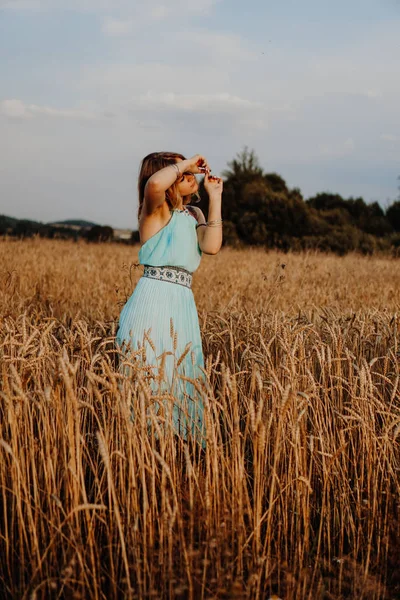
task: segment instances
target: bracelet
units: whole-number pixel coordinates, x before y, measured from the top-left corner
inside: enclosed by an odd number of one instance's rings
[[[223,221],[222,219],[217,219],[204,223],[196,224],[196,228],[200,227],[201,226],[210,226],[210,227],[222,225]]]
[[[176,178],[176,180],[182,175],[177,164],[175,163],[168,165],[175,169],[177,173]]]

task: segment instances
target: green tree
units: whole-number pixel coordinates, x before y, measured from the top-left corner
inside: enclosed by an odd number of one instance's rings
[[[224,243],[228,243],[237,246],[240,242],[237,231],[237,225],[241,220],[243,216],[243,212],[247,209],[243,195],[243,191],[245,186],[256,181],[263,182],[263,171],[259,164],[259,162],[254,150],[249,150],[246,145],[243,150],[237,154],[235,158],[228,163],[228,168],[222,174],[224,181],[224,190],[223,197],[222,214],[224,221],[224,232],[230,230],[225,237],[224,233]],[[204,189],[203,181],[201,182],[199,188],[200,201],[197,205],[203,212],[207,219],[208,209],[208,196]]]
[[[243,196],[244,187],[248,184],[255,181],[262,181],[263,177],[263,171],[259,164],[256,154],[246,146],[232,161],[228,163],[228,168],[222,174],[224,178],[224,191],[223,218],[229,220],[234,223],[238,223],[241,217],[243,211],[246,207]]]
[[[281,176],[276,173],[269,173],[264,175],[264,179],[268,186],[273,192],[282,193],[289,195],[289,191],[287,185],[285,181]],[[301,192],[296,187],[296,191],[299,193]]]
[[[386,212],[386,217],[387,219],[390,223],[395,232],[400,232],[400,199],[391,204],[388,208]]]
[[[321,211],[337,209],[345,208],[345,201],[340,195],[327,192],[317,193],[314,197],[309,198],[306,202],[309,206],[317,210]]]
[[[138,230],[134,230],[131,234],[130,243],[135,244],[140,244],[140,235]]]
[[[263,171],[259,164],[259,162],[254,150],[249,150],[246,145],[243,150],[235,156],[237,157],[228,163],[229,168],[224,171],[222,175],[226,178],[227,181],[241,185],[252,179],[263,176]]]
[[[289,189],[284,179],[277,173],[264,173],[254,151],[245,147],[229,164],[223,175],[225,179],[222,211],[224,222],[224,243],[237,246],[254,245],[279,248],[283,250],[309,248],[341,254],[351,251],[357,251],[367,254],[382,250],[397,249],[397,235],[393,231],[400,231],[400,197],[385,213],[378,202],[367,204],[362,197],[345,199],[338,194],[327,192],[318,193],[305,202],[301,192],[298,188]],[[201,208],[207,215],[208,199],[203,188],[200,184]]]
[[[237,221],[237,229],[240,239],[249,244],[275,246],[281,247],[281,242],[284,237],[301,237],[309,230],[309,210],[297,192],[291,193],[273,191],[265,179],[257,179],[246,184],[243,188],[241,200],[242,210],[241,218]]]
[[[348,223],[366,233],[381,237],[391,233],[392,227],[381,206],[376,202],[368,204],[361,197],[345,199],[339,195],[323,192],[307,200],[307,204],[311,207],[321,212],[322,217],[327,220],[330,224],[338,226]]]
[[[238,238],[243,244],[260,245],[290,249],[291,239],[300,237],[310,230],[310,209],[306,206],[299,188],[289,189],[284,179],[277,173],[264,173],[254,151],[245,147],[228,166],[223,174],[225,178],[224,189],[223,215],[236,229]]]
[[[87,240],[93,242],[102,242],[109,241],[113,239],[114,233],[113,229],[109,226],[105,226],[95,225],[87,232]]]

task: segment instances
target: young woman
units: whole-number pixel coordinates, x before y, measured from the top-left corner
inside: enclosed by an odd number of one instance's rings
[[[165,152],[151,153],[143,159],[138,179],[139,203],[138,217],[141,246],[139,253],[139,263],[144,265],[144,272],[132,294],[121,311],[116,341],[122,352],[122,357],[128,360],[142,360],[144,353],[147,372],[146,379],[155,397],[155,411],[163,416],[164,423],[171,423],[174,431],[185,439],[189,434],[203,439],[203,407],[200,394],[197,394],[193,384],[183,378],[201,378],[204,361],[197,310],[191,288],[192,274],[198,267],[203,253],[215,254],[220,250],[222,242],[222,230],[221,207],[223,183],[220,178],[211,176],[206,158],[200,154],[186,160],[182,154]],[[205,173],[204,187],[209,196],[209,210],[207,223],[201,209],[188,205],[199,189],[195,174]],[[129,374],[129,367],[122,371]]]

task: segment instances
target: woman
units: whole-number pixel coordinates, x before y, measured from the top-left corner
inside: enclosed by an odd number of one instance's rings
[[[165,152],[151,153],[143,159],[138,179],[139,203],[138,217],[141,246],[139,253],[139,263],[144,265],[144,272],[132,294],[121,311],[116,340],[126,360],[141,360],[144,351],[148,382],[153,395],[158,399],[153,403],[156,412],[172,424],[174,431],[185,439],[190,435],[201,438],[204,447],[203,407],[201,398],[192,384],[179,376],[193,379],[201,376],[204,363],[197,309],[191,288],[192,274],[198,267],[203,253],[215,254],[220,250],[222,242],[221,204],[223,184],[221,179],[211,176],[206,158],[200,154],[186,160],[182,154]],[[198,183],[195,176],[198,172],[205,174],[204,186],[209,196],[209,222],[198,207],[188,206],[193,196],[197,195]],[[129,375],[129,367],[123,370]]]

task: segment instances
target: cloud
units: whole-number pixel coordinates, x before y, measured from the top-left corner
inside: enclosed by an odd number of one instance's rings
[[[30,118],[32,115],[27,111],[26,107],[21,100],[13,99],[5,100],[0,103],[0,111],[2,115],[7,117],[11,119],[21,119]]]
[[[139,101],[142,96],[149,94],[150,100],[155,104],[157,95],[164,100],[159,100],[160,103],[165,103],[165,92],[173,92],[180,98],[179,90],[201,90],[203,94],[207,94],[206,90],[214,90],[214,94],[222,93],[229,89],[229,72],[222,72],[209,63],[199,64],[195,70],[191,64],[165,64],[155,61],[142,64],[108,64],[84,67],[81,71],[81,78],[79,84],[79,93],[87,97],[95,97],[97,102],[101,103],[105,106],[112,106],[127,107],[130,103]]]
[[[132,33],[135,29],[136,21],[131,19],[128,20],[124,19],[119,19],[111,17],[105,17],[102,24],[102,32],[106,35],[110,37],[119,37],[126,36]]]
[[[182,11],[193,14],[207,14],[211,9],[219,0],[171,0],[145,4],[138,8],[138,4],[130,0],[0,0],[0,9],[13,11],[26,12],[53,12],[61,10],[70,10],[83,13],[86,12],[103,15],[135,16],[139,12],[155,19],[160,19],[178,14],[182,14]]]
[[[21,120],[30,119],[36,116],[43,116],[47,117],[80,120],[95,120],[100,117],[93,112],[74,109],[60,109],[44,106],[40,106],[32,104],[25,104],[21,99],[7,99],[0,102],[0,114],[11,120]]]
[[[36,0],[0,0],[0,9],[18,12],[53,12],[67,9],[79,12],[91,12],[98,13],[111,12],[114,8],[125,9],[129,9],[129,3],[122,0],[115,0],[115,3],[110,0]]]
[[[181,31],[176,34],[176,39],[179,44],[184,46],[190,54],[195,54],[198,63],[207,59],[212,65],[217,59],[236,61],[245,61],[255,59],[257,55],[239,35],[224,32],[204,30],[193,30],[189,31]]]
[[[389,142],[395,141],[399,141],[400,139],[400,137],[397,136],[392,134],[383,134],[379,137],[384,141],[391,141]]]
[[[233,112],[244,109],[248,110],[264,108],[262,104],[255,102],[227,93],[203,94],[179,94],[171,92],[158,94],[158,93],[149,92],[136,98],[133,102],[132,108],[139,108],[149,110],[155,110],[166,109],[189,112],[203,112],[207,113],[224,112],[228,111]]]
[[[353,138],[348,138],[343,142],[336,144],[327,144],[320,146],[320,151],[322,155],[332,157],[338,158],[349,155],[354,153],[355,147],[355,143]]]
[[[383,95],[381,91],[380,90],[373,89],[369,90],[368,90],[363,94],[369,98],[381,98]]]
[[[143,3],[136,5],[127,6],[122,6],[117,2],[103,18],[101,30],[104,34],[110,37],[128,37],[137,32],[144,23],[155,22],[163,22],[169,19],[176,23],[176,17],[178,14],[181,20],[187,17],[209,14],[214,6],[219,0],[191,0],[183,2],[180,0],[171,0],[168,2],[160,2],[156,4],[150,3]],[[186,40],[193,42],[192,35],[186,35]],[[103,14],[103,13],[96,4],[96,12]]]
[[[194,14],[208,14],[212,8],[219,0],[167,0],[169,1],[159,2],[151,7],[150,13],[154,17],[152,18],[161,19],[171,15],[175,17],[185,11]]]
[[[130,105],[129,113],[137,118],[142,127],[156,127],[160,129],[181,129],[185,131],[192,130],[194,135],[200,131],[205,134],[230,131],[233,135],[234,131],[241,131],[248,135],[253,131],[265,131],[268,127],[268,116],[269,110],[261,103],[228,93],[198,94],[182,94],[171,92],[154,93],[150,91],[133,99]]]

